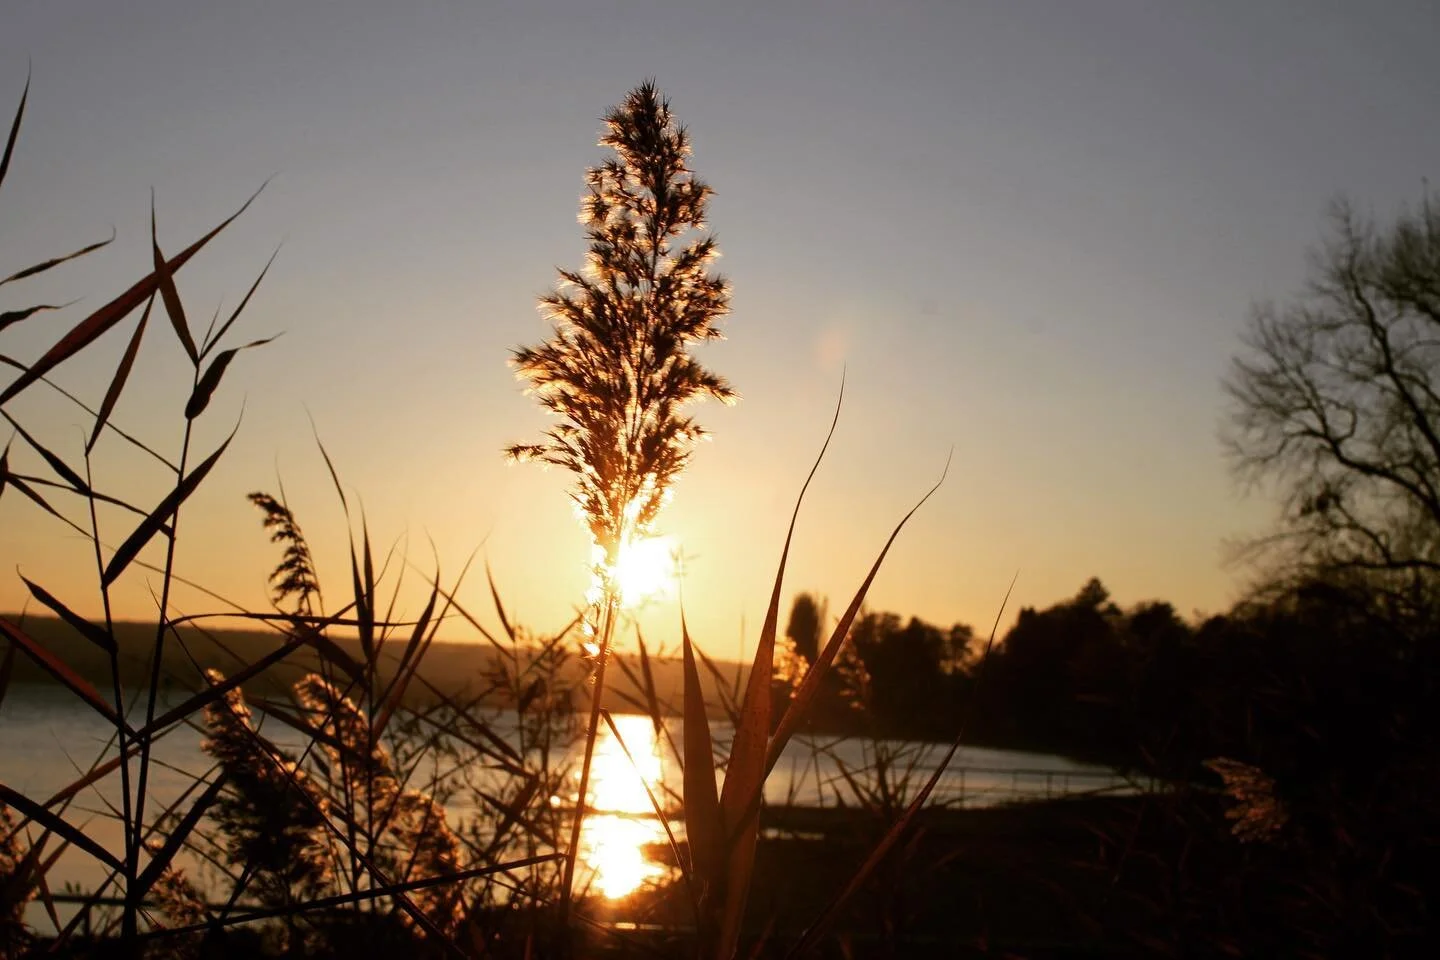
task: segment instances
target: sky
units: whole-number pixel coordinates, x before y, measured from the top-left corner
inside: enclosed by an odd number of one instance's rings
[[[703,360],[739,388],[740,404],[694,408],[713,438],[699,448],[658,528],[683,544],[685,613],[698,642],[729,658],[754,643],[795,497],[825,434],[844,370],[845,400],[835,440],[800,514],[785,590],[813,589],[843,608],[897,522],[954,458],[946,482],[899,537],[871,591],[869,607],[987,630],[1018,571],[1011,608],[1051,605],[1098,575],[1122,604],[1164,598],[1184,614],[1221,612],[1240,595],[1250,573],[1228,558],[1275,517],[1273,491],[1239,486],[1222,455],[1223,378],[1254,303],[1300,290],[1328,201],[1342,193],[1383,220],[1437,174],[1440,8],[1432,3],[1211,2],[659,3],[83,3],[10,0],[0,12],[0,109],[7,117],[31,72],[30,107],[0,203],[0,274],[117,232],[110,248],[0,294],[0,307],[79,300],[0,333],[0,352],[27,360],[148,270],[152,188],[162,248],[178,251],[267,184],[253,206],[178,276],[192,324],[233,308],[277,246],[278,257],[231,339],[283,336],[238,358],[194,436],[196,459],[241,426],[221,463],[181,514],[177,569],[229,599],[263,609],[266,574],[278,557],[245,493],[283,488],[315,552],[329,602],[347,593],[346,520],[312,433],[312,420],[379,552],[404,576],[397,609],[416,613],[427,572],[450,585],[474,556],[457,598],[493,626],[486,563],[512,618],[540,633],[560,628],[584,599],[589,551],[559,471],[503,462],[504,445],[536,439],[548,423],[506,366],[510,349],[548,335],[534,303],[585,251],[577,208],[605,110],[653,76],[694,139],[693,169],[716,189],[709,216],[734,293],[724,342],[704,347]],[[21,572],[81,610],[99,613],[91,548],[11,491],[0,502],[0,610],[22,605]],[[154,321],[115,421],[170,455],[178,455],[190,372],[169,326]],[[77,464],[88,419],[40,386],[5,409]],[[107,437],[92,463],[99,487],[150,505],[165,492],[165,473]],[[93,404],[102,396],[133,318],[57,376]],[[114,592],[116,616],[153,617],[157,578],[134,572]],[[656,600],[642,618],[648,636],[674,647],[679,602]],[[180,589],[177,613],[221,609],[217,601]],[[102,513],[106,541],[122,541],[134,518]],[[18,441],[11,468],[44,472]]]

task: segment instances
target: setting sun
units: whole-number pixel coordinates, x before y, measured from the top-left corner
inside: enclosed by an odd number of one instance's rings
[[[621,606],[632,608],[649,598],[670,594],[676,581],[675,541],[673,537],[663,536],[631,540],[622,547],[612,572],[613,581],[618,589]]]

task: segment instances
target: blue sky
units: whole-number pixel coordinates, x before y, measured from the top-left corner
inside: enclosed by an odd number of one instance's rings
[[[735,293],[727,340],[704,353],[745,399],[696,411],[713,432],[660,524],[691,556],[685,601],[693,624],[724,654],[762,614],[790,503],[822,438],[843,365],[848,389],[837,441],[801,518],[789,584],[847,598],[895,522],[956,450],[950,479],[900,540],[874,589],[872,605],[938,621],[987,624],[1016,569],[1018,604],[1050,604],[1098,574],[1124,603],[1157,597],[1214,613],[1236,597],[1246,571],[1224,564],[1227,542],[1262,531],[1273,510],[1263,491],[1242,496],[1221,458],[1222,378],[1253,301],[1294,293],[1337,193],[1382,219],[1418,196],[1440,157],[1440,69],[1431,53],[1440,11],[1433,3],[684,3],[12,3],[0,15],[0,102],[13,104],[32,68],[30,111],[0,204],[0,271],[118,231],[114,246],[9,296],[82,302],[6,332],[0,350],[27,359],[147,268],[150,189],[155,188],[162,246],[177,251],[273,177],[253,208],[180,276],[192,318],[236,302],[277,244],[281,254],[248,312],[244,336],[285,335],[236,362],[199,438],[206,451],[245,413],[235,446],[182,520],[181,567],[230,596],[259,605],[272,552],[243,493],[274,488],[277,471],[338,592],[344,588],[343,520],[311,438],[308,410],[380,543],[408,538],[408,556],[428,566],[431,538],[448,577],[478,545],[518,618],[543,630],[563,624],[585,587],[585,534],[570,513],[562,474],[502,463],[500,447],[536,436],[546,423],[505,366],[508,349],[546,335],[533,303],[584,250],[575,211],[605,109],[653,75],[694,137],[694,169],[717,189],[710,216]],[[70,598],[94,593],[83,546],[13,496],[0,501],[0,557]],[[167,450],[178,445],[188,377],[178,345],[154,327],[120,420]],[[11,411],[78,458],[83,417],[34,391]],[[161,478],[107,440],[96,461],[101,479],[145,502],[158,501]],[[117,333],[65,373],[66,384],[97,400],[124,343]],[[139,578],[119,599],[135,617],[154,607]],[[0,609],[19,604],[18,578],[0,577]],[[484,577],[471,577],[460,596],[484,610]],[[674,603],[652,610],[659,631],[674,627]]]

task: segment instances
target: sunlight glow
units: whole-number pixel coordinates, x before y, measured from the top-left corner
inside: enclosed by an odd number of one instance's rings
[[[594,885],[606,898],[618,899],[631,893],[648,880],[665,875],[665,866],[645,858],[645,845],[667,842],[641,778],[659,798],[662,769],[660,750],[650,718],[638,715],[614,715],[615,724],[636,762],[632,765],[621,745],[606,726],[602,726],[593,757],[590,807],[594,813],[586,820],[581,842],[581,859],[595,870]]]
[[[644,845],[655,842],[658,828],[652,820],[629,818],[612,814],[589,817],[585,825],[585,836],[582,840],[582,856],[595,870],[593,885],[606,898],[619,899],[631,894],[646,881],[664,875],[664,866],[646,859]]]
[[[620,549],[617,561],[610,572],[610,577],[618,589],[621,607],[633,608],[650,598],[669,595],[673,592],[676,581],[676,543],[673,537],[662,536],[628,540]]]

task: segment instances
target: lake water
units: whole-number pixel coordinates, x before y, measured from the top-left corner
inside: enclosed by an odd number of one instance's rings
[[[619,898],[665,875],[669,868],[647,857],[647,848],[667,841],[649,795],[657,796],[678,836],[684,833],[674,796],[679,790],[680,768],[668,741],[681,742],[678,721],[670,738],[657,737],[648,716],[615,715],[620,741],[602,724],[592,769],[591,809],[581,841],[582,859],[589,872],[580,880],[602,896]],[[0,782],[32,798],[43,800],[75,780],[105,753],[110,731],[105,721],[66,690],[54,685],[14,684],[0,707]],[[884,763],[913,796],[943,756],[943,746],[850,739],[796,737],[785,752],[764,788],[767,804],[802,806],[863,805],[863,794],[876,788],[875,765]],[[1107,770],[1048,755],[967,747],[957,753],[932,797],[932,802],[973,807],[1083,793],[1132,792],[1137,786]],[[147,808],[153,812],[176,797],[212,764],[199,748],[199,733],[180,729],[160,741],[155,754],[165,765],[152,768]],[[111,810],[118,804],[119,772],[80,794],[65,816],[110,851],[123,850],[123,830]],[[101,868],[84,852],[67,851],[48,876],[52,891],[67,885],[92,890],[104,875]],[[284,748],[300,744],[299,733],[272,723],[264,727],[267,736]],[[552,804],[573,805],[578,788],[579,745],[575,746],[577,778],[568,797],[551,797]],[[711,729],[720,750],[728,744],[729,725],[717,722]],[[26,917],[42,931],[51,924],[33,903]],[[450,808],[451,818],[465,817],[468,811],[458,803]],[[506,729],[503,715],[495,727]]]

